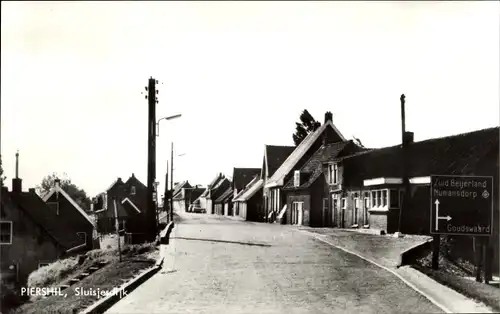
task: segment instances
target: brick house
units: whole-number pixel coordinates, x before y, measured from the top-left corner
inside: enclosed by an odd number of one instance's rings
[[[263,197],[263,181],[257,174],[247,185],[244,189],[233,198],[233,202],[234,206],[235,216],[238,216],[248,221],[262,221],[262,216],[261,214],[263,210],[262,195]]]
[[[187,180],[182,182],[181,183],[175,184],[171,197],[173,197],[173,203],[174,211],[186,211],[186,206],[182,193],[181,193],[184,188],[192,188],[192,187]]]
[[[125,234],[127,243],[141,243],[145,241],[147,222],[146,212],[147,208],[147,187],[132,174],[130,178],[124,183],[120,177],[104,192],[98,195],[94,206],[97,219],[97,225],[99,233],[103,234],[107,234],[116,232],[115,223],[115,204],[119,226],[119,230]]]
[[[231,210],[232,212],[232,206],[226,206],[228,203],[228,199],[232,199],[234,195],[233,188],[229,186],[214,202],[215,212],[216,214],[228,216],[230,212]]]
[[[322,145],[346,141],[342,134],[338,130],[332,122],[332,114],[328,111],[325,115],[325,122],[317,130],[309,134],[293,151],[266,182],[264,186],[264,195],[266,200],[265,205],[267,218],[274,222],[273,217],[279,217],[283,212],[285,200],[283,189],[284,184],[294,175],[294,171],[300,169]]]
[[[262,213],[258,215],[262,215],[265,219],[266,213],[270,211],[268,207],[272,207],[271,203],[272,199],[269,196],[269,188],[265,188],[265,186],[270,177],[273,176],[276,171],[294,150],[295,150],[295,146],[285,146],[265,145],[264,153],[263,162],[260,174],[260,177],[263,181],[263,188]]]
[[[71,224],[75,230],[84,236],[86,244],[82,244],[86,250],[92,250],[99,243],[97,238],[96,227],[93,220],[60,186],[60,180],[56,179],[54,183],[54,187],[42,198],[56,213],[61,221]]]
[[[493,176],[493,190],[498,191],[499,163],[499,127],[473,132],[415,142],[411,132],[406,138],[407,155],[406,170],[410,184],[409,199],[400,218],[400,211],[405,195],[402,177],[405,152],[401,145],[377,149],[331,160],[324,165],[329,177],[335,176],[335,172],[329,172],[328,169],[337,169],[338,184],[328,184],[330,205],[334,213],[334,225],[340,227],[364,227],[391,233],[398,231],[409,234],[430,234],[430,175],[439,175]],[[498,246],[499,232],[499,211],[498,196],[494,195],[493,234],[489,241],[489,254],[493,255],[494,265],[498,266],[499,256]],[[458,236],[457,241],[461,246],[460,251],[473,261],[472,237]]]
[[[322,145],[302,167],[294,172],[294,176],[285,183],[283,190],[286,199],[285,210],[279,218],[283,223],[321,227],[332,226],[333,220],[328,201],[327,178],[323,168],[323,164],[331,159],[343,156],[348,156],[364,150],[352,141],[347,141]]]
[[[210,190],[216,186],[219,182],[225,178],[223,174],[219,173],[207,186],[203,193],[195,200],[195,207],[200,211],[208,213],[212,213],[213,212],[207,210],[207,203],[209,199]],[[211,209],[211,205],[210,203],[210,207]]]
[[[186,212],[192,211],[194,206],[194,201],[198,199],[201,194],[205,191],[205,188],[194,187],[186,188],[187,187],[182,188],[180,192],[174,197],[174,209]],[[177,208],[175,203],[177,202]]]
[[[34,188],[26,192],[22,192],[22,180],[16,176],[12,185],[12,191],[8,191],[7,187],[2,187],[0,218],[0,240],[1,272],[2,280],[7,279],[25,286],[29,274],[40,267],[55,261],[60,258],[88,249],[85,234],[80,234],[79,229],[62,219],[58,212],[45,203],[36,193]]]

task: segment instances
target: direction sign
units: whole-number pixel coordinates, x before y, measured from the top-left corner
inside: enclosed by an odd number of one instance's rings
[[[431,194],[431,220],[430,233],[442,235],[459,235],[488,236],[492,234],[493,207],[493,177],[467,176],[454,176],[432,175],[431,180],[430,192]]]

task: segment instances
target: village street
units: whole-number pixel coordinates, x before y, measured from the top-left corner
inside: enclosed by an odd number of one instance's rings
[[[442,311],[391,274],[357,257],[345,253],[315,239],[291,226],[251,223],[222,217],[195,214],[182,217],[175,230],[171,248],[173,252],[164,265],[163,271],[154,276],[112,307],[107,313],[392,313],[410,312],[417,313],[437,313]]]

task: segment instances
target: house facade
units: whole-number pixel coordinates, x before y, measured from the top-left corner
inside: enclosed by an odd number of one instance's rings
[[[115,223],[115,217],[117,217],[120,231],[124,233],[126,238],[127,243],[143,243],[147,237],[147,218],[146,214],[147,206],[147,187],[133,175],[124,183],[120,177],[108,188],[106,192],[102,193],[96,198],[95,211],[97,218],[97,225],[99,233],[103,234],[107,234],[116,232]]]
[[[199,188],[195,186],[190,188],[182,188],[180,192],[173,198],[174,204],[174,209],[179,210],[183,212],[189,212],[193,211],[194,201],[206,190],[203,188]]]
[[[220,215],[229,215],[229,210],[232,210],[232,205],[231,207],[225,206],[227,204],[227,200],[233,196],[234,196],[233,190],[231,186],[225,190],[214,202],[215,212],[215,214]]]
[[[266,215],[272,222],[276,218],[282,216],[286,199],[283,191],[283,187],[287,181],[291,179],[294,174],[295,170],[299,170],[312,156],[322,145],[346,141],[342,134],[338,130],[332,122],[332,114],[328,111],[325,115],[325,122],[315,131],[311,133],[300,143],[266,182],[264,188]]]
[[[226,177],[221,173],[219,173],[207,186],[203,193],[195,200],[194,209],[195,211],[199,212],[212,213],[212,204],[210,194],[211,190],[222,180]],[[210,211],[206,209],[210,207]],[[209,202],[210,200],[210,204],[208,204]]]
[[[260,175],[260,174],[262,170],[261,168],[233,168],[233,176],[232,185],[233,193],[233,197],[243,190],[246,186],[256,175]]]
[[[73,230],[79,233],[84,239],[81,249],[90,250],[97,248],[99,242],[97,238],[97,231],[92,218],[63,190],[60,185],[60,180],[56,179],[54,183],[54,187],[43,197],[44,202],[58,215],[60,220],[73,226]]]
[[[285,206],[286,210],[278,216],[281,223],[301,225],[306,225],[314,227],[326,227],[333,226],[333,215],[330,210],[327,187],[329,183],[326,174],[328,169],[323,169],[323,164],[329,160],[343,156],[347,156],[365,150],[351,141],[343,141],[324,145],[319,148],[305,164],[301,169],[295,171],[293,177],[288,180],[283,187],[283,191],[286,201]]]
[[[8,191],[7,187],[2,187],[0,215],[0,248],[2,280],[10,281],[25,286],[29,274],[40,267],[44,266],[61,258],[90,249],[86,236],[86,232],[61,217],[60,213],[46,203],[36,194],[35,189],[31,189],[27,192],[22,191],[22,180],[16,176],[12,184],[12,191]],[[65,210],[71,210],[67,206]]]
[[[186,203],[184,197],[182,194],[183,189],[188,188],[192,188],[192,187],[187,180],[186,180],[175,185],[171,196],[173,197],[173,203],[174,211],[187,211]]]
[[[263,217],[261,214],[263,211],[263,205],[262,201],[263,191],[263,181],[259,176],[255,176],[240,193],[233,197],[232,201],[234,206],[235,216],[238,216],[248,221],[254,221],[259,222],[263,221]]]
[[[295,146],[285,146],[265,145],[264,153],[263,162],[261,170],[260,177],[263,181],[263,187],[262,212],[261,214],[267,222],[270,213],[272,212],[271,209],[276,201],[276,195],[270,196],[270,188],[266,188],[266,184],[276,171],[290,155],[295,149]]]

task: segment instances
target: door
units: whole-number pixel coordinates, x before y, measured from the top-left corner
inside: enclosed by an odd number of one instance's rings
[[[322,225],[323,227],[328,226],[329,222],[331,221],[328,201],[328,198],[324,198],[323,201],[323,216]]]
[[[297,204],[297,222],[296,224],[300,226],[302,225],[303,215],[303,204],[304,203],[300,202],[298,203]]]
[[[336,195],[332,195],[332,225],[335,227],[339,227],[338,224],[339,220],[340,222],[339,215],[341,214],[339,210],[339,201],[336,197]]]

